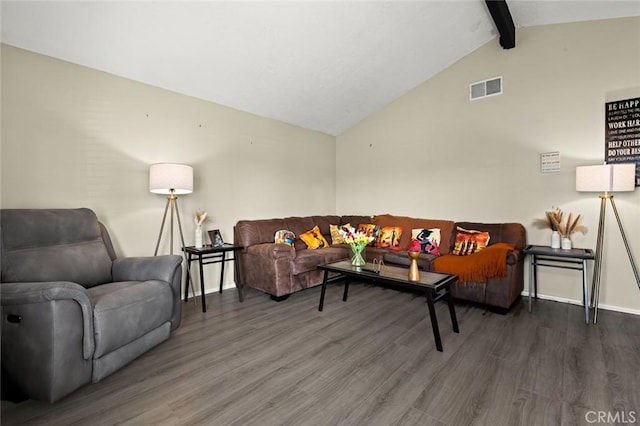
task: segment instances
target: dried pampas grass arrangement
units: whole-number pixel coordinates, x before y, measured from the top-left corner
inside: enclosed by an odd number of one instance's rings
[[[576,215],[569,213],[565,221],[563,222],[564,213],[558,207],[553,207],[552,210],[545,212],[545,218],[541,219],[535,219],[533,225],[539,229],[550,229],[559,233],[561,237],[568,238],[575,232],[579,232],[585,235],[588,231],[588,228],[580,224],[582,218],[580,214]]]
[[[195,224],[199,226],[203,224],[203,223],[207,218],[208,214],[206,212],[199,210],[197,210],[194,218]]]

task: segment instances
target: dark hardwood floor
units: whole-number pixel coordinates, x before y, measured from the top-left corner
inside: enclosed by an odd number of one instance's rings
[[[539,300],[530,314],[523,299],[506,315],[491,313],[483,307],[461,303],[456,305],[461,334],[453,334],[446,304],[436,303],[445,352],[436,352],[424,296],[353,283],[347,303],[341,302],[342,286],[329,286],[323,312],[318,312],[319,287],[297,293],[279,304],[263,294],[249,289],[244,303],[239,303],[235,289],[207,296],[208,312],[203,314],[191,301],[184,304],[183,323],[171,338],[98,384],[87,385],[54,405],[29,400],[16,404],[2,400],[1,424],[95,425],[125,424],[298,425],[587,425],[601,411],[640,423],[640,317],[600,310],[598,325],[585,325],[582,307]]]

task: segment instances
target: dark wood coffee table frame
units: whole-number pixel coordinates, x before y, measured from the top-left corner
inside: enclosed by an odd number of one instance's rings
[[[459,333],[458,324],[453,301],[450,291],[450,285],[457,280],[457,276],[445,274],[421,271],[421,280],[414,282],[408,280],[408,269],[404,268],[384,265],[379,273],[374,272],[373,264],[369,263],[361,268],[351,266],[349,259],[318,266],[324,272],[321,294],[318,310],[322,312],[327,284],[345,280],[343,302],[347,301],[350,279],[390,285],[413,290],[424,291],[427,303],[437,350],[442,353],[443,349],[434,303],[442,298],[446,299],[449,309],[453,329],[454,333]],[[329,273],[338,274],[330,278]]]

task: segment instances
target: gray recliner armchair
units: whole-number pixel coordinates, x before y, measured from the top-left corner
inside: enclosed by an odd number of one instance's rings
[[[1,261],[0,291],[2,324],[1,335],[1,363],[3,372],[27,397],[52,402],[58,400],[86,383],[99,381],[169,337],[170,332],[179,326],[181,318],[180,288],[182,273],[182,257],[175,255],[170,256],[117,258],[106,228],[99,222],[94,212],[88,209],[0,209]]]

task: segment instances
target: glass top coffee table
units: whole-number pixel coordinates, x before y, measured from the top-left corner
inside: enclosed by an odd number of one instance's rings
[[[350,279],[361,281],[391,285],[425,292],[437,351],[443,351],[434,303],[442,298],[447,299],[453,330],[457,334],[459,330],[453,300],[450,291],[450,287],[457,279],[457,275],[420,271],[420,281],[408,281],[408,268],[384,265],[380,267],[369,262],[363,267],[355,267],[351,265],[350,260],[342,260],[318,266],[324,273],[320,300],[318,310],[322,312],[327,284],[341,280],[345,281],[343,301],[347,301]],[[329,278],[329,273],[336,273],[336,276]]]

